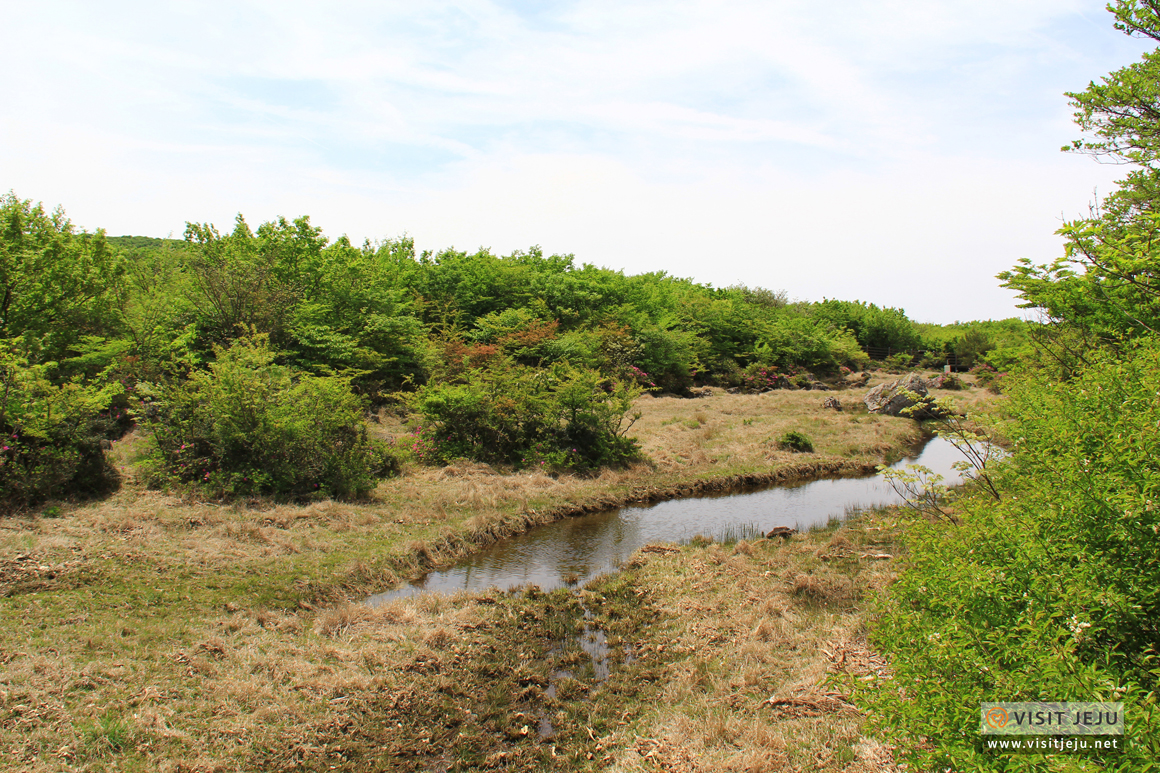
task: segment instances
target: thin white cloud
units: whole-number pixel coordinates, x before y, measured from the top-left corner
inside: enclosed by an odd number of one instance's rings
[[[377,237],[410,230],[426,247],[490,245],[502,251],[535,244],[632,271],[663,268],[721,285],[737,281],[784,288],[797,297],[857,297],[911,308],[929,318],[1003,315],[1014,308],[991,277],[1023,255],[1045,261],[1058,253],[1058,213],[1080,214],[1095,184],[1106,190],[1119,171],[1058,155],[1056,148],[1076,135],[1063,94],[1134,58],[1146,46],[1114,32],[1100,0],[850,0],[826,6],[804,0],[615,2],[600,0],[520,6],[486,0],[451,2],[250,2],[226,3],[43,3],[14,5],[0,30],[0,65],[16,75],[0,86],[0,187],[65,206],[82,225],[138,234],[180,232],[183,221],[310,215],[330,233]],[[928,282],[955,285],[954,300],[931,303]]]

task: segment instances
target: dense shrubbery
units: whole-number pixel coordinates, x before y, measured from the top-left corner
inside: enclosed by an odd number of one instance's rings
[[[891,655],[897,680],[871,696],[880,717],[915,744],[922,769],[994,769],[997,757],[977,751],[975,739],[980,701],[1124,701],[1134,748],[1110,769],[1141,770],[1160,757],[1160,505],[1160,346],[1148,343],[1124,358],[1105,354],[1075,382],[1059,383],[1041,375],[1024,377],[1012,387],[1008,431],[1017,442],[1008,461],[993,476],[1003,501],[981,491],[968,494],[955,503],[961,527],[945,521],[910,523],[910,566],[893,588],[891,604],[878,625],[874,641]]]
[[[364,401],[351,393],[347,378],[311,376],[274,363],[275,356],[264,336],[239,339],[228,348],[219,348],[209,369],[194,372],[188,380],[160,386],[141,383],[138,391],[147,397],[138,413],[151,433],[156,450],[152,470],[155,480],[191,485],[212,496],[259,494],[302,496],[318,493],[335,496],[359,494],[371,489],[392,460],[386,448],[367,437],[363,416]]]
[[[105,459],[102,444],[117,436],[120,414],[108,410],[121,390],[117,382],[100,387],[89,385],[77,380],[54,384],[52,366],[30,364],[19,340],[0,341],[0,512],[32,505],[51,497],[102,494],[115,487],[118,481],[117,471]]]
[[[768,366],[755,363],[747,367],[741,375],[741,386],[748,391],[755,392],[761,392],[784,387],[789,385],[788,375],[779,372],[777,366]]]
[[[44,361],[61,361],[75,353],[71,350],[85,336],[106,336],[120,332],[120,303],[124,283],[125,261],[119,251],[109,247],[102,230],[93,234],[79,233],[59,208],[49,215],[42,207],[20,199],[10,193],[0,196],[0,340],[21,337],[28,346],[34,343]]]
[[[424,423],[415,433],[414,451],[426,462],[444,462],[460,457],[521,467],[544,466],[553,469],[583,469],[622,464],[635,458],[639,451],[637,443],[625,435],[634,420],[629,414],[632,401],[641,391],[633,384],[609,381],[596,371],[560,365],[544,369],[534,369],[501,359],[487,368],[470,372],[458,383],[427,384],[415,397],[415,407],[424,417]]]

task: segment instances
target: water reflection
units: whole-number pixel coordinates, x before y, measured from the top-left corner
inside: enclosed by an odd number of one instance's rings
[[[685,542],[698,535],[720,539],[755,536],[779,525],[807,529],[857,510],[898,503],[902,499],[879,474],[867,477],[820,480],[744,492],[699,496],[619,509],[557,521],[499,542],[449,568],[433,572],[407,586],[368,598],[370,604],[428,591],[449,593],[461,590],[482,591],[492,587],[504,589],[533,582],[545,590],[584,583],[623,564],[639,548],[654,542]],[[962,482],[952,464],[964,458],[949,440],[936,438],[928,442],[917,456],[904,458],[893,466],[921,463],[942,475],[949,486]]]

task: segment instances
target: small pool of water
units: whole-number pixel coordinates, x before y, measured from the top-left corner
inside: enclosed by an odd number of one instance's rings
[[[698,496],[622,508],[557,521],[498,542],[448,568],[431,572],[408,585],[368,598],[370,605],[424,592],[484,591],[493,587],[504,589],[533,583],[546,591],[569,585],[581,585],[601,574],[616,570],[639,548],[655,542],[686,542],[699,535],[717,540],[754,537],[780,525],[805,530],[864,509],[900,503],[902,499],[880,474],[864,477],[815,480],[748,491]],[[962,482],[952,464],[965,458],[950,441],[934,437],[916,455],[901,459],[893,467],[921,464],[942,475],[947,486]]]

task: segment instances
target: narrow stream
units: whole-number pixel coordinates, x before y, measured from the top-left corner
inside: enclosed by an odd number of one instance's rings
[[[686,542],[699,534],[716,540],[754,537],[780,525],[804,530],[873,507],[901,503],[901,498],[880,474],[857,478],[826,479],[733,493],[704,495],[618,509],[556,521],[499,542],[449,568],[433,571],[408,585],[367,598],[369,605],[424,592],[484,591],[492,587],[503,589],[534,583],[546,592],[564,586],[582,585],[596,576],[617,570],[639,547],[658,542]],[[962,482],[952,464],[964,458],[951,442],[935,437],[915,456],[902,459],[893,467],[921,464],[942,475],[947,486]]]

